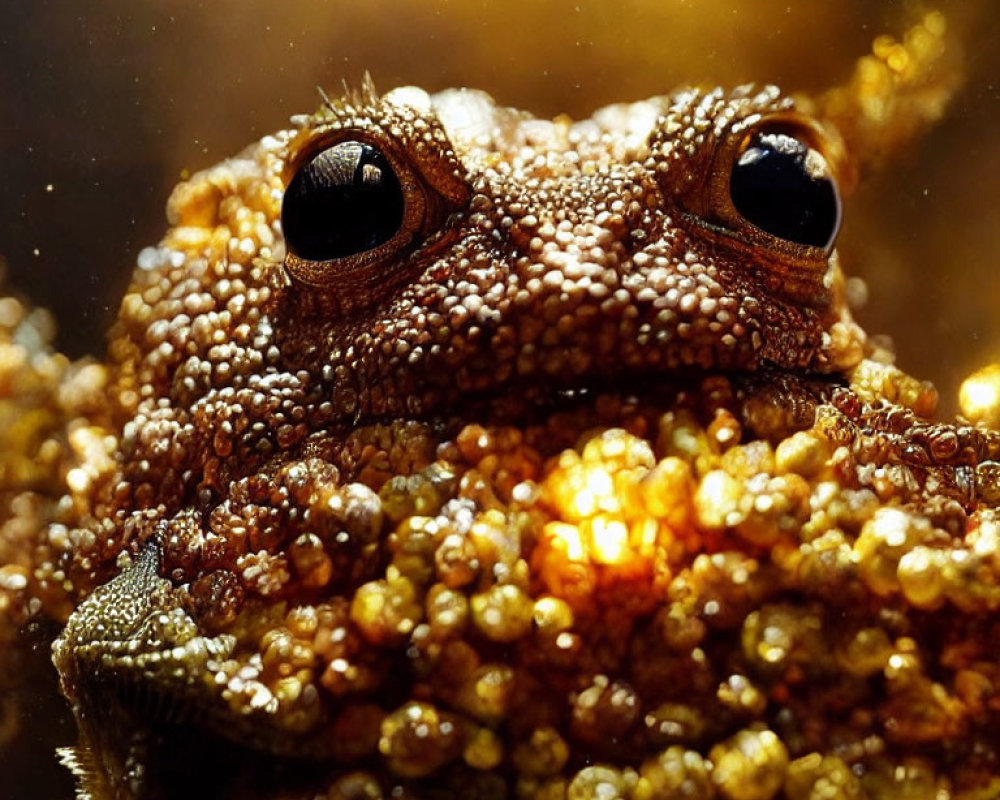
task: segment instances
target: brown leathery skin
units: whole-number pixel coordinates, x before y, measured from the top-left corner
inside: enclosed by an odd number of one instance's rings
[[[356,275],[333,274],[325,287],[290,261],[287,282],[271,237],[235,234],[226,268],[237,278],[222,288],[198,286],[188,270],[164,269],[150,275],[173,305],[126,301],[121,327],[138,350],[126,363],[146,389],[182,408],[209,401],[212,392],[244,389],[247,373],[269,373],[300,401],[302,384],[323,395],[309,409],[332,420],[429,413],[457,397],[517,382],[572,385],[617,374],[697,368],[752,369],[765,362],[802,370],[839,371],[858,359],[860,349],[844,335],[833,346],[829,329],[838,322],[859,339],[833,286],[835,269],[825,254],[756,251],[751,263],[736,236],[709,235],[685,214],[695,184],[704,183],[720,141],[740,137],[750,121],[788,108],[773,90],[739,90],[730,97],[692,92],[605,111],[577,126],[526,119],[469,90],[434,97],[407,88],[366,106],[338,105],[315,116],[288,145],[291,161],[345,130],[354,137],[372,137],[404,164],[449,213],[443,225],[417,234],[415,245],[392,260],[352,266]],[[238,196],[273,225],[274,188],[284,167],[282,142],[250,155],[260,172],[254,185],[247,176]],[[807,303],[783,300],[780,288],[795,279],[811,286]],[[183,187],[173,204],[182,224],[188,192]],[[188,308],[195,288],[205,308]],[[149,331],[144,324],[151,315],[158,323]],[[162,377],[177,365],[168,387]],[[479,127],[462,126],[473,115]]]
[[[837,291],[835,258],[802,246],[795,255],[755,247],[752,261],[739,234],[705,230],[684,210],[721,143],[768,114],[786,114],[790,103],[771,89],[743,89],[731,94],[690,92],[601,112],[578,126],[535,120],[498,107],[480,93],[459,90],[435,97],[407,88],[360,106],[346,102],[321,111],[297,133],[268,137],[258,147],[178,188],[167,211],[175,226],[125,299],[111,350],[123,366],[119,394],[131,419],[123,435],[124,486],[138,507],[165,496],[178,508],[198,489],[225,492],[225,481],[339,423],[406,415],[426,416],[463,398],[510,387],[526,393],[689,369],[753,370],[764,363],[807,371],[841,371],[859,358],[861,337]],[[435,195],[450,211],[438,229],[416,230],[417,240],[389,261],[347,266],[358,274],[349,281],[335,273],[324,287],[300,281],[301,269],[290,259],[285,266],[277,221],[282,175],[299,154],[346,134],[374,139],[417,176],[415,192]],[[812,290],[808,304],[786,300],[776,290],[790,273],[803,273]]]
[[[389,474],[427,469],[455,408],[491,394],[502,399],[507,419],[564,391],[625,379],[669,378],[709,370],[839,372],[859,359],[863,335],[849,319],[832,254],[722,225],[712,175],[754,127],[774,118],[804,131],[815,130],[772,88],[743,87],[730,94],[692,91],[601,111],[584,124],[539,121],[494,104],[482,93],[459,90],[432,97],[410,88],[377,98],[370,92],[325,106],[317,115],[178,187],[167,209],[173,227],[158,249],[145,252],[111,340],[123,425],[118,469],[101,476],[81,525],[96,532],[96,547],[77,549],[64,568],[79,593],[106,580],[122,547],[148,555],[86,599],[57,643],[54,658],[81,723],[82,747],[67,757],[79,775],[97,773],[113,790],[141,797],[145,785],[126,754],[137,745],[105,723],[116,714],[135,720],[151,704],[271,753],[343,759],[332,733],[341,692],[363,692],[391,667],[381,659],[338,680],[332,666],[364,656],[355,630],[341,656],[324,655],[326,700],[302,673],[292,697],[267,689],[251,643],[230,632],[254,605],[345,591],[355,623],[369,603],[401,605],[384,623],[363,625],[363,638],[390,647],[401,640],[395,615],[409,607],[410,578],[382,583],[384,500],[365,487],[365,423],[378,419],[425,418],[423,429],[389,427]],[[407,208],[398,236],[359,258],[311,265],[284,251],[278,216],[283,185],[303,159],[346,138],[377,144],[399,175]],[[148,614],[141,564],[154,564],[177,588],[158,582],[162,614],[131,630]],[[491,601],[529,608],[520,579]],[[111,624],[99,610],[109,604],[120,610],[125,624]],[[91,756],[111,759],[102,767],[87,766]],[[299,666],[312,674],[315,653]],[[519,628],[492,637],[516,639]]]

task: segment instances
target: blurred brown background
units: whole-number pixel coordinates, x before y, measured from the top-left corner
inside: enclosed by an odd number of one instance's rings
[[[775,82],[788,89],[821,89],[843,80],[879,32],[902,33],[916,6],[907,2],[740,0],[590,0],[547,2],[524,0],[372,0],[355,2],[231,0],[108,0],[96,5],[63,0],[0,3],[0,250],[14,286],[57,313],[61,347],[73,354],[102,352],[102,339],[139,251],[163,233],[163,202],[183,171],[206,167],[317,104],[317,84],[337,93],[344,80],[356,86],[367,69],[380,89],[413,82],[431,90],[461,84],[486,89],[501,101],[547,116],[564,111],[577,118],[610,101],[638,99],[689,83]],[[945,119],[888,173],[872,178],[850,199],[841,248],[847,272],[867,278],[871,298],[860,316],[868,331],[892,334],[904,369],[937,382],[950,410],[959,378],[988,359],[1000,360],[1000,272],[995,267],[1000,235],[1000,5],[984,2],[939,2],[967,51],[968,82]]]

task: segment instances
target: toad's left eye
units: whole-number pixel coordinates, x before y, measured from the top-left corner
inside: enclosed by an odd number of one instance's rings
[[[801,140],[784,132],[762,130],[749,136],[732,166],[729,189],[732,206],[750,224],[779,239],[827,250],[831,248],[839,230],[841,217],[841,206],[837,189],[826,161],[820,153]]]
[[[404,215],[404,194],[398,177],[386,156],[373,145],[357,141],[341,141],[315,155],[297,171],[285,191],[282,208],[282,225],[288,249],[298,257],[312,261],[329,261],[369,251],[392,239],[400,229]]]

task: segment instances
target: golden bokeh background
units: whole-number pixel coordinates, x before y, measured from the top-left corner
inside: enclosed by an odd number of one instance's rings
[[[73,355],[102,352],[102,339],[141,247],[154,243],[165,228],[162,209],[167,195],[182,173],[214,163],[317,104],[316,85],[336,93],[345,82],[357,86],[367,70],[381,89],[412,83],[434,90],[457,85],[482,87],[502,102],[548,116],[565,112],[577,118],[608,102],[639,99],[686,84],[774,82],[789,90],[817,91],[843,81],[879,32],[901,33],[928,3],[835,0],[820,3],[779,0],[591,0],[544,2],[525,0],[373,0],[354,2],[231,0],[156,0],[81,4],[66,0],[39,0],[0,7],[0,87],[5,121],[0,126],[0,254],[8,263],[9,283],[55,312],[61,326],[60,345]],[[960,377],[988,360],[1000,360],[1000,136],[1000,6],[984,1],[938,3],[965,54],[967,80],[945,119],[883,174],[871,176],[849,200],[841,250],[847,273],[864,277],[871,291],[860,317],[868,331],[893,337],[902,368],[939,384],[945,413],[953,411]]]

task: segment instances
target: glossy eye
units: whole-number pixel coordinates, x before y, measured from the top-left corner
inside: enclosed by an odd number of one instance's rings
[[[404,218],[404,194],[393,166],[382,152],[371,144],[355,141],[341,141],[318,153],[300,167],[288,185],[283,198],[282,224],[288,250],[300,258],[312,261],[329,261],[366,252],[392,239],[400,229]]]
[[[838,192],[825,159],[807,144],[786,133],[763,130],[751,135],[733,165],[730,177],[730,195],[733,206],[745,220],[772,236],[798,244],[827,249],[831,248],[839,230],[841,218],[841,206]]]

